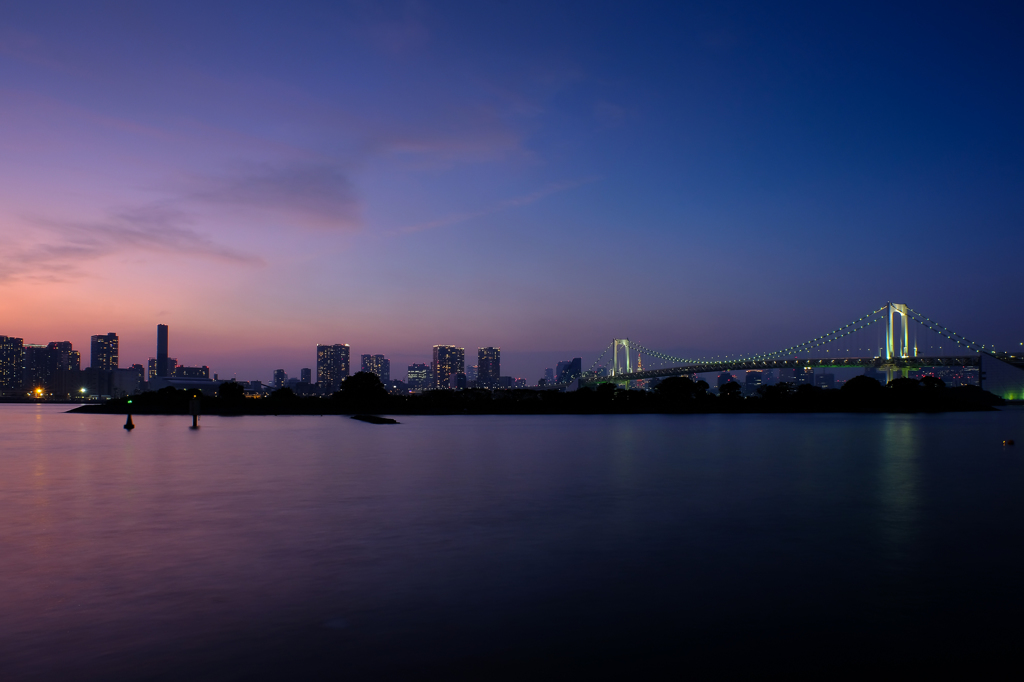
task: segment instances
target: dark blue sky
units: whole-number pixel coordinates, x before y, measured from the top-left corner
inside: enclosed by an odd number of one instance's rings
[[[591,356],[616,335],[687,356],[769,350],[814,337],[891,300],[906,303],[975,340],[1007,348],[1024,341],[1021,289],[1024,201],[1021,11],[1014,4],[750,4],[517,3],[44,3],[3,3],[0,22],[0,234],[9,246],[0,256],[0,332],[39,342],[119,331],[128,362],[145,361],[158,321],[172,325],[178,358],[248,377],[311,365],[314,343],[351,343],[354,353],[387,352],[397,364],[425,360],[431,344],[500,345],[508,372],[533,378],[567,354]]]

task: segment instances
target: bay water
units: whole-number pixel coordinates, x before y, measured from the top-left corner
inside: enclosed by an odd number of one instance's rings
[[[978,670],[1017,659],[1024,612],[1024,410],[926,415],[668,415],[399,417],[400,425],[372,425],[337,416],[203,418],[197,431],[184,416],[137,416],[133,432],[123,430],[123,416],[66,413],[66,405],[1,405],[0,410],[0,680],[267,679],[481,679],[618,675],[719,677],[731,673],[877,671],[942,666]]]

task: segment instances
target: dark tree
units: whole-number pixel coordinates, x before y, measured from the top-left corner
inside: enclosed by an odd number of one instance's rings
[[[694,382],[690,377],[670,377],[662,381],[655,386],[654,390],[656,394],[669,400],[676,401],[693,400],[698,393],[703,393],[706,389],[708,385],[704,382]],[[704,388],[699,387],[699,383],[704,383]]]
[[[793,384],[789,382],[781,382],[773,385],[762,386],[757,389],[758,394],[764,399],[768,401],[781,401],[792,395],[794,388]]]
[[[719,396],[724,399],[731,400],[736,400],[741,398],[742,388],[737,382],[731,381],[723,385],[719,389]]]
[[[596,395],[599,400],[611,402],[610,401],[614,400],[617,387],[614,383],[607,382],[598,385],[596,391]]]
[[[840,389],[844,397],[859,398],[863,398],[867,399],[879,397],[883,391],[883,387],[880,382],[873,378],[865,375],[858,375],[845,382]]]
[[[940,378],[932,376],[926,376],[921,379],[921,387],[928,391],[940,391],[946,388],[944,381]]]
[[[361,401],[372,400],[380,400],[387,397],[387,392],[377,375],[371,372],[359,372],[344,380],[341,387],[342,398]]]
[[[221,384],[217,392],[218,398],[227,401],[235,402],[244,399],[244,387],[236,382],[232,381]]]
[[[295,394],[291,388],[283,387],[272,392],[270,396],[270,400],[283,401],[292,400],[296,398]]]
[[[914,379],[907,377],[900,377],[888,382],[887,389],[899,393],[909,393],[918,391],[921,387],[921,383],[918,379]]]

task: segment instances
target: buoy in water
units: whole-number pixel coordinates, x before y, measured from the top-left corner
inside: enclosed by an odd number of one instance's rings
[[[131,430],[135,428],[134,424],[133,424],[131,415],[129,414],[128,413],[126,422],[123,428],[127,430]]]
[[[1003,445],[1006,446],[1011,446],[1015,444],[1014,440],[1010,439],[1003,441]]]

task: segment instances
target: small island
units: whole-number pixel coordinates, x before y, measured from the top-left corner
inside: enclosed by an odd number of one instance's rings
[[[663,380],[652,390],[631,390],[607,382],[566,392],[520,389],[491,391],[482,389],[428,391],[421,394],[389,395],[375,374],[361,371],[344,381],[340,390],[327,397],[299,397],[290,388],[282,388],[263,398],[247,397],[242,386],[231,381],[220,386],[216,396],[167,387],[160,390],[75,408],[74,412],[106,414],[189,414],[191,401],[198,400],[202,415],[357,415],[357,419],[377,423],[371,415],[630,414],[737,413],[805,413],[852,412],[875,413],[955,412],[992,410],[1006,401],[975,386],[946,387],[941,379],[927,376],[923,379],[899,378],[884,385],[869,376],[856,376],[837,390],[785,383],[760,387],[755,395],[744,397],[737,382],[725,383],[715,395],[706,382],[677,376]]]

